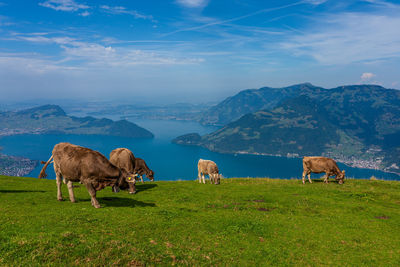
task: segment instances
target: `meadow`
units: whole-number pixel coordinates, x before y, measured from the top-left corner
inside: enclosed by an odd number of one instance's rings
[[[207,266],[211,265],[248,266],[286,266],[290,265],[327,266],[400,266],[400,182],[390,181],[348,179],[343,186],[333,182],[325,184],[319,180],[302,185],[300,180],[291,180],[260,178],[241,178],[223,179],[220,185],[200,184],[196,181],[166,181],[137,183],[138,194],[130,195],[125,191],[115,194],[108,188],[98,192],[97,196],[102,208],[97,210],[91,206],[89,194],[84,186],[77,184],[74,189],[77,203],[69,202],[67,187],[63,185],[64,202],[56,201],[56,185],[54,180],[0,176],[0,266],[24,266],[37,265],[60,266],[125,266],[184,265]]]

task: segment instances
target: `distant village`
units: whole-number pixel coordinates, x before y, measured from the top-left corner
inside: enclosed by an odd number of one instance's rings
[[[38,161],[25,158],[21,157],[11,156],[0,154],[0,175],[15,176],[25,176],[32,172],[38,164]]]

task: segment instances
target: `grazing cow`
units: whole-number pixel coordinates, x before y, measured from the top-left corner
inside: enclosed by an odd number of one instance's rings
[[[145,176],[152,181],[154,181],[154,172],[150,169],[149,168],[144,160],[140,158],[136,158],[135,161],[135,167],[134,172],[141,180],[142,183],[143,181],[143,175],[147,175]]]
[[[329,176],[336,175],[335,179],[338,180],[338,184],[343,184],[345,177],[345,171],[340,171],[336,163],[333,159],[324,157],[303,157],[303,170],[302,181],[305,185],[305,176],[308,175],[308,179],[311,184],[312,182],[310,176],[311,172],[316,173],[326,173],[324,180],[325,184],[329,182]]]
[[[125,169],[127,172],[135,174],[135,178],[138,179],[140,178],[143,183],[143,177],[144,173],[152,182],[154,179],[154,171],[150,170],[144,160],[140,158],[135,158],[133,154],[129,149],[125,148],[117,148],[110,153],[110,162],[117,166],[117,167]]]
[[[111,151],[110,156],[110,162],[114,165],[121,169],[123,169],[127,172],[133,174],[134,174],[135,180],[135,181],[132,185],[132,190],[129,191],[129,193],[134,194],[136,193],[136,185],[135,187],[136,180],[136,176],[134,171],[135,167],[135,158],[133,154],[129,149],[123,148],[118,148]]]
[[[96,192],[107,186],[112,186],[114,192],[119,192],[119,188],[123,189],[128,187],[132,190],[131,184],[136,180],[129,173],[111,164],[105,156],[98,152],[93,150],[68,143],[60,143],[54,146],[50,159],[46,162],[39,175],[39,178],[43,178],[47,176],[45,170],[50,163],[54,163],[54,170],[56,174],[57,190],[57,200],[62,201],[61,185],[62,179],[67,185],[71,202],[76,202],[74,195],[72,182],[80,182],[85,185],[91,197],[91,204],[96,208],[100,208],[100,205],[96,198]]]
[[[198,164],[198,176],[199,182],[200,184],[202,180],[205,185],[205,175],[209,175],[210,181],[215,184],[220,184],[220,181],[221,175],[215,162],[208,160],[199,159]]]

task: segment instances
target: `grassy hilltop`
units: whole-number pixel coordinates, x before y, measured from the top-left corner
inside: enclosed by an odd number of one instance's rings
[[[300,180],[254,179],[223,179],[220,186],[199,184],[194,181],[158,182],[139,183],[137,195],[130,195],[126,192],[112,193],[110,187],[98,192],[98,199],[103,208],[95,210],[90,204],[90,198],[85,187],[81,185],[74,189],[78,203],[69,203],[67,188],[63,185],[64,202],[57,202],[55,181],[0,176],[0,265],[11,266],[44,265],[64,266],[79,265],[125,266],[158,265],[225,265],[248,266],[262,265],[355,266],[399,266],[400,259],[400,182],[391,181],[349,180],[341,186],[333,182],[327,185],[317,181],[312,184],[302,185]]]

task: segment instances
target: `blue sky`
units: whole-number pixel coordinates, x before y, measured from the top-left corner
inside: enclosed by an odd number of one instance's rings
[[[329,88],[347,84],[372,83],[391,88],[400,88],[400,2],[375,0],[360,1],[320,0],[287,1],[191,0],[136,1],[132,0],[95,1],[75,0],[0,0],[0,92],[3,100],[56,99],[75,99],[165,102],[171,103],[184,101],[191,102],[218,101],[243,89],[267,86],[277,87],[306,82]]]

